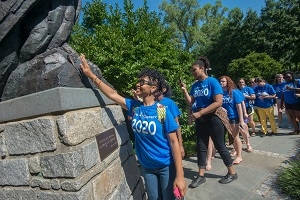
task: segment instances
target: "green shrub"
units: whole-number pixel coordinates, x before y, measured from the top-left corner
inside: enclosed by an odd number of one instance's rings
[[[300,177],[299,179],[300,171],[300,160],[296,160],[289,163],[289,166],[285,168],[281,171],[277,180],[278,185],[280,186],[283,191],[291,197],[295,199],[300,199]]]
[[[189,157],[197,155],[196,154],[196,141],[185,141],[184,143],[183,141],[183,145],[185,150],[185,157]]]
[[[259,121],[258,117],[256,113],[255,114],[254,112],[253,117],[254,122],[259,122]]]
[[[185,150],[185,156],[188,157],[195,155],[196,155],[196,138],[195,129],[195,125],[194,121],[191,125],[188,125],[188,115],[186,105],[185,103],[185,107],[182,107],[185,109],[182,109],[182,114],[179,119],[181,127],[182,137],[183,142],[183,146]]]

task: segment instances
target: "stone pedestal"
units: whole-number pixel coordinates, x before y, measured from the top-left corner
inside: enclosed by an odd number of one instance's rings
[[[146,199],[144,186],[132,147],[121,107],[103,96],[99,90],[67,88],[55,88],[0,103],[0,187],[0,199],[69,199],[88,200],[123,199]],[[106,151],[104,158],[101,151]]]

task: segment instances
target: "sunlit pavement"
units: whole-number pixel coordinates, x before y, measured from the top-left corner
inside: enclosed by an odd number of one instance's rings
[[[185,200],[197,200],[201,199],[206,200],[235,200],[233,199],[240,200],[245,199],[249,200],[262,199],[289,199],[286,195],[281,193],[281,191],[275,183],[277,175],[281,168],[299,152],[300,142],[300,135],[288,135],[294,130],[286,128],[288,123],[285,113],[283,115],[283,128],[278,128],[278,136],[268,136],[261,138],[258,133],[255,137],[250,137],[250,141],[251,145],[254,150],[250,153],[246,152],[246,146],[244,143],[242,155],[243,161],[238,165],[234,165],[239,177],[237,180],[225,185],[218,183],[218,180],[228,172],[218,153],[216,155],[215,159],[212,160],[212,170],[205,172],[206,182],[203,184],[196,188],[188,188]],[[195,176],[198,174],[197,161],[197,157],[191,157],[183,160],[183,163],[187,185],[189,185]],[[255,129],[260,130],[260,126],[258,124]],[[268,126],[270,133],[271,131],[270,126]],[[274,116],[278,116],[276,112]],[[228,149],[232,149],[232,147],[228,147]]]

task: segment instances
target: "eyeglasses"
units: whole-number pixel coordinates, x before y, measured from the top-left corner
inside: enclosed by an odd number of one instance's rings
[[[146,79],[140,79],[139,78],[138,83],[140,86],[147,85],[153,86],[155,84],[153,82],[145,80]]]
[[[140,83],[137,83],[136,86],[136,88],[140,88]]]
[[[284,79],[293,77],[291,75],[287,75],[283,77],[285,78]]]

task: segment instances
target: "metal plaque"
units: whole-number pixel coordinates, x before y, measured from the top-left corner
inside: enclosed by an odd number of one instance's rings
[[[102,161],[118,148],[118,144],[116,136],[115,129],[113,128],[110,129],[97,135],[96,138],[97,143],[100,156],[101,161]]]

